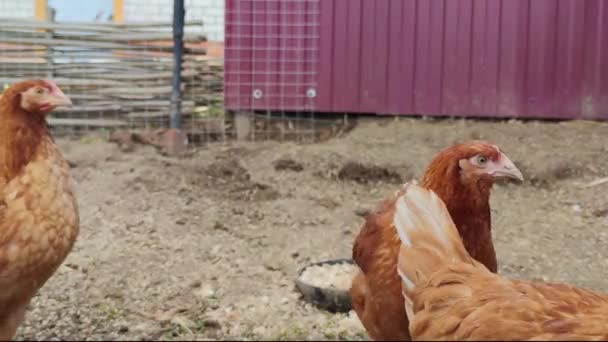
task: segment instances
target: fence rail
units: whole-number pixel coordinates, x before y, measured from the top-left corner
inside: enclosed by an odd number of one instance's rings
[[[142,22],[125,24],[109,23],[62,23],[27,20],[3,19],[0,28],[0,85],[9,85],[25,78],[52,78],[74,100],[74,108],[57,112],[48,120],[53,128],[87,128],[91,129],[125,127],[136,128],[167,127],[171,103],[170,99],[173,64],[172,53],[173,42],[171,22]],[[182,83],[183,101],[181,106],[185,127],[188,131],[205,130],[205,119],[214,114],[210,107],[222,107],[223,97],[223,61],[207,57],[204,45],[207,37],[195,31],[203,25],[200,21],[185,22],[184,51],[182,70]],[[216,121],[211,126],[218,126]]]

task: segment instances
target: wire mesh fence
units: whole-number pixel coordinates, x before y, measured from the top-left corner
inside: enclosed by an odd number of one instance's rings
[[[227,141],[239,137],[252,140],[276,139],[281,140],[316,141],[344,132],[345,116],[316,114],[313,102],[316,88],[318,55],[318,0],[185,0],[184,51],[182,66],[181,101],[182,129],[187,132],[191,146],[217,141]],[[0,84],[5,87],[19,80],[30,78],[51,78],[72,98],[75,107],[54,113],[48,120],[56,135],[75,136],[96,132],[108,133],[118,130],[157,130],[169,127],[174,44],[172,30],[173,0],[137,0],[76,2],[63,0],[32,1],[31,9],[10,10],[18,1],[0,0]],[[41,14],[40,2],[46,7]],[[237,125],[244,118],[245,125]]]
[[[248,136],[253,139],[268,139],[314,141],[333,135],[339,130],[343,121],[332,120],[327,114],[321,115],[316,112],[316,103],[319,55],[320,23],[320,0],[227,0],[226,5],[225,92],[226,108],[237,112],[242,111],[253,114],[255,119]]]

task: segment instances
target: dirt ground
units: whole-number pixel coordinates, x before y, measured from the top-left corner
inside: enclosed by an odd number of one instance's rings
[[[498,143],[523,171],[527,179],[523,184],[499,184],[494,188],[492,199],[494,233],[501,273],[513,277],[557,281],[608,291],[605,274],[608,264],[608,184],[587,188],[580,186],[608,174],[608,124],[585,122],[503,122],[452,120],[388,119],[362,121],[346,136],[315,144],[264,142],[207,146],[180,158],[162,156],[149,146],[140,146],[128,153],[101,139],[58,140],[72,163],[81,213],[81,234],[72,254],[33,301],[17,339],[73,340],[132,339],[367,339],[356,315],[334,314],[319,310],[301,300],[293,281],[297,271],[311,262],[351,256],[351,245],[363,221],[362,214],[398,188],[401,182],[420,176],[435,152],[459,140],[488,139]]]

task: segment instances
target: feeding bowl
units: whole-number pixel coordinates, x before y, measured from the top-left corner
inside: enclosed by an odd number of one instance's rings
[[[296,286],[301,293],[306,301],[331,312],[347,312],[351,310],[351,299],[349,291],[352,280],[356,273],[357,267],[351,259],[337,259],[318,262],[308,265],[300,270],[295,281]],[[315,280],[315,276],[321,277]]]

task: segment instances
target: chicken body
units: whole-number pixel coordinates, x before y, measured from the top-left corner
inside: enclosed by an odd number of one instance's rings
[[[414,340],[608,340],[608,326],[605,321],[608,316],[608,296],[588,290],[560,284],[548,284],[510,280],[493,273],[469,255],[443,202],[432,192],[414,185],[409,185],[403,196],[399,199],[394,219],[394,225],[402,242],[400,249],[398,272],[401,278],[405,307],[410,322],[409,329]]]
[[[31,81],[15,85],[4,92],[0,104],[0,290],[0,340],[9,340],[13,338],[19,325],[23,321],[26,309],[31,299],[57,269],[71,251],[79,230],[79,216],[68,165],[49,134],[43,114],[52,104],[44,102],[40,111],[35,109],[23,110],[22,105],[29,109],[25,92],[31,87],[47,87],[51,89],[54,84],[43,81]]]
[[[521,173],[498,147],[488,143],[475,141],[452,146],[440,152],[429,165],[422,182],[423,187],[434,190],[446,203],[470,254],[493,271],[497,272],[497,262],[491,234],[491,216],[489,202],[490,190],[496,177],[509,177],[522,179]],[[353,246],[353,259],[360,269],[353,280],[350,292],[354,309],[370,337],[375,340],[409,340],[408,321],[404,311],[401,282],[396,272],[400,241],[393,227],[393,218],[395,210],[395,200],[404,193],[400,191],[392,198],[385,201],[375,212],[368,216]],[[480,165],[476,160],[482,156],[486,161],[484,165]]]

